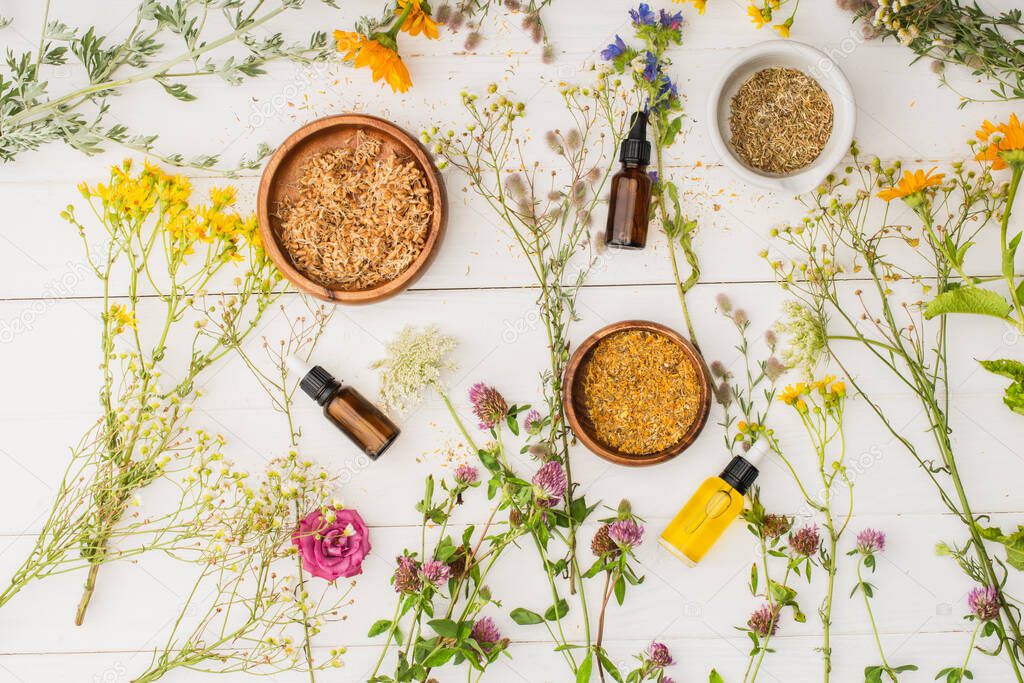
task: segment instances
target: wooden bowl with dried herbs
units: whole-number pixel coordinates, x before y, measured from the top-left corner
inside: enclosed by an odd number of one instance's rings
[[[326,301],[353,304],[371,303],[395,295],[412,284],[432,260],[443,235],[446,219],[446,195],[441,175],[417,140],[393,123],[372,116],[347,114],[318,119],[292,134],[270,159],[261,179],[257,204],[261,237],[270,257],[285,276],[301,291]]]
[[[674,330],[654,322],[633,320],[620,322],[601,329],[586,339],[573,354],[567,367],[563,384],[563,402],[568,422],[578,439],[594,453],[615,463],[632,466],[652,465],[676,457],[694,442],[706,423],[711,403],[711,386],[703,358],[691,343]]]

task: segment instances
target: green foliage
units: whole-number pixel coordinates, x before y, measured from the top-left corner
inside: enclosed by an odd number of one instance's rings
[[[1005,389],[1003,401],[1009,409],[1016,413],[1024,415],[1024,363],[1009,359],[983,360],[978,362],[988,371],[1012,380],[1011,384]]]
[[[1006,563],[1020,571],[1024,571],[1024,525],[1018,525],[1017,529],[1009,535],[1004,534],[998,527],[982,527],[982,536],[987,540],[995,542],[1004,546],[1006,553]]]
[[[925,318],[929,319],[942,315],[958,313],[993,316],[1002,319],[1007,319],[1011,311],[1011,307],[1004,297],[992,291],[972,286],[952,286],[945,291],[936,296],[925,308]]]
[[[189,103],[197,98],[182,79],[207,76],[218,77],[230,86],[264,74],[267,63],[284,60],[306,63],[333,60],[334,49],[324,31],[314,31],[304,42],[288,42],[281,33],[268,32],[265,25],[280,14],[302,8],[303,0],[282,0],[265,6],[263,0],[239,0],[215,4],[178,1],[171,3],[142,0],[128,31],[121,37],[101,35],[94,26],[83,29],[45,18],[38,50],[17,54],[8,49],[0,82],[0,161],[11,161],[22,153],[58,141],[89,155],[101,152],[110,142],[152,155],[170,164],[211,170],[221,161],[216,153],[187,159],[179,154],[160,154],[154,147],[156,135],[133,133],[122,123],[108,121],[111,101],[129,85],[152,81],[172,98]],[[89,85],[61,92],[51,92],[47,68],[77,64]],[[261,144],[253,158],[241,158],[237,168],[257,168],[270,149]],[[213,34],[211,13],[217,13],[229,29],[222,35]],[[219,48],[243,53],[212,57],[213,50]],[[174,43],[180,43],[179,51],[166,56]],[[336,6],[333,0],[320,0],[331,7]]]

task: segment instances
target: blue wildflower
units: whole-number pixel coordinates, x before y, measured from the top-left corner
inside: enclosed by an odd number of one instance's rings
[[[656,55],[649,51],[647,51],[645,57],[645,67],[642,74],[645,79],[653,83],[660,73],[660,65]]]
[[[600,53],[602,58],[607,61],[611,61],[623,54],[626,51],[627,47],[623,40],[620,36],[616,35],[614,42],[610,44]]]
[[[634,24],[639,25],[652,25],[656,23],[657,19],[654,12],[647,3],[640,3],[636,10],[630,10],[629,14]]]
[[[659,90],[653,108],[655,110],[662,110],[670,105],[679,98],[678,86],[667,76],[661,75]]]
[[[648,171],[648,175],[655,186],[660,182],[660,177],[657,171]]]
[[[682,12],[678,12],[675,14],[671,14],[662,8],[659,13],[659,21],[664,28],[673,29],[680,29],[683,21]]]

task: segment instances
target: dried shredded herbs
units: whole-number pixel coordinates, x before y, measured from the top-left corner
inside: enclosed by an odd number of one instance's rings
[[[817,158],[827,144],[833,129],[833,103],[818,82],[798,69],[776,67],[759,71],[742,84],[731,101],[730,124],[732,147],[745,163],[752,167],[769,173],[786,174],[808,166]]]
[[[360,132],[352,137],[347,145],[312,156],[303,167],[296,192],[278,208],[279,225],[277,230],[281,243],[296,267],[312,280],[332,289],[356,290],[370,288],[395,279],[412,264],[424,247],[432,219],[432,201],[424,173],[412,160],[403,159],[390,151],[381,153],[381,141]]]
[[[688,355],[676,342],[663,334],[641,330],[627,330],[613,334],[599,342],[594,348],[584,370],[582,390],[584,406],[593,425],[596,438],[605,445],[630,455],[647,455],[659,452],[679,442],[694,423],[700,411],[701,395],[697,369]]]

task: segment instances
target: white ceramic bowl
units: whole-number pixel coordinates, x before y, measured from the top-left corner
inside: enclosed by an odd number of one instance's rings
[[[821,51],[805,44],[789,40],[774,40],[760,43],[747,48],[728,63],[712,89],[708,109],[709,133],[713,146],[725,165],[736,175],[748,183],[765,189],[800,194],[814,189],[836,168],[847,154],[853,139],[856,110],[852,88],[837,64]],[[805,167],[786,175],[773,174],[754,169],[739,158],[728,141],[730,134],[729,122],[731,101],[739,88],[746,80],[759,71],[771,67],[797,68],[815,79],[832,99],[834,114],[832,133],[825,147],[814,162]]]

